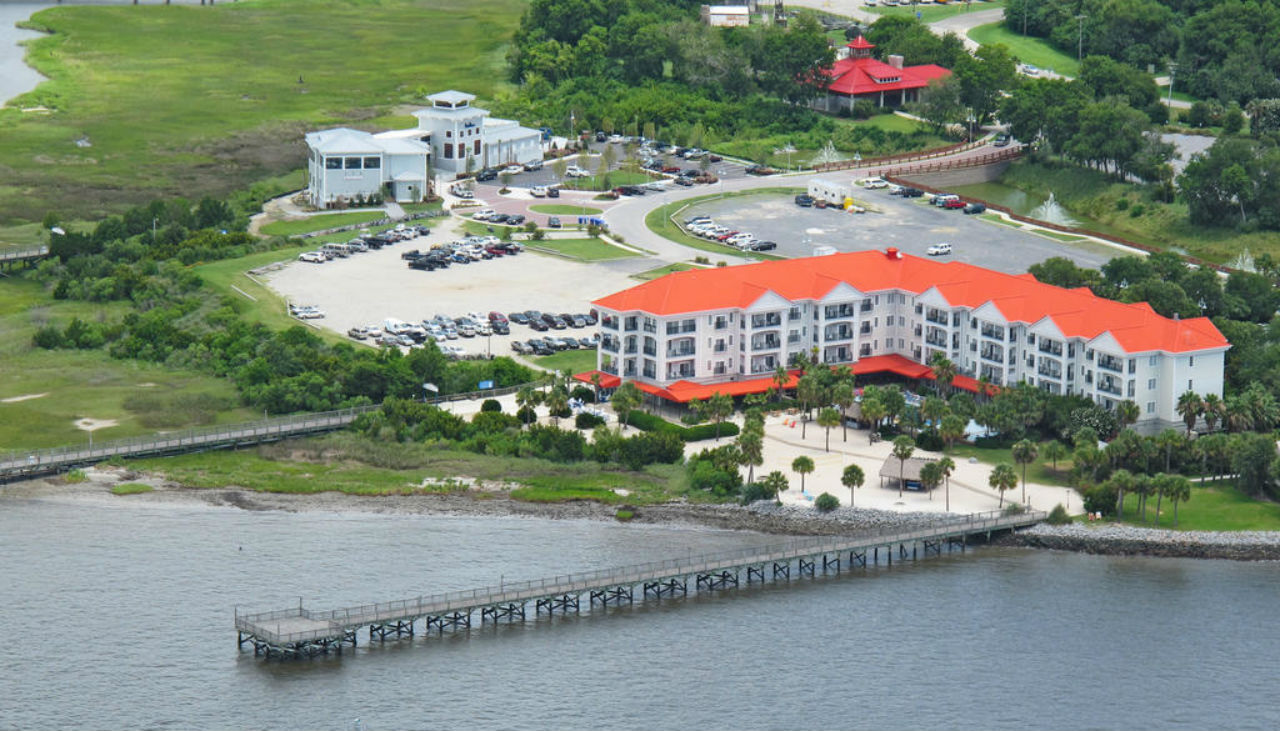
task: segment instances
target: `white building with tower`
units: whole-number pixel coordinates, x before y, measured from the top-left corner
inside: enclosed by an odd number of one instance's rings
[[[419,202],[430,193],[430,178],[441,173],[451,177],[460,173],[511,164],[523,164],[542,160],[541,131],[521,126],[517,121],[490,117],[488,111],[471,105],[476,96],[452,90],[429,95],[430,106],[414,113],[419,125],[415,128],[374,133],[347,128],[336,128],[309,133],[304,137],[308,147],[308,198],[316,208],[339,207],[358,196],[367,197],[377,194],[394,201]]]

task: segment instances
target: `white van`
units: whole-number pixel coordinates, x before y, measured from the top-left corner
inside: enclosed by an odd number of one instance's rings
[[[407,323],[401,320],[394,318],[385,318],[383,325],[383,329],[386,333],[398,335],[409,331],[411,326]]]
[[[331,259],[339,257],[344,258],[349,257],[349,252],[345,244],[335,243],[327,243],[322,246],[321,250],[327,257]]]

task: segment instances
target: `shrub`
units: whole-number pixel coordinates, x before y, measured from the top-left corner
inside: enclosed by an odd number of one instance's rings
[[[481,408],[481,412],[501,412],[502,410],[501,403],[495,399],[487,399],[482,402]]]
[[[1115,514],[1117,495],[1115,491],[1105,482],[1098,485],[1084,489],[1083,494],[1084,509],[1088,512],[1099,512],[1105,515],[1111,516]]]
[[[574,387],[570,392],[570,397],[581,401],[584,403],[595,403],[595,394],[593,388],[588,386],[579,385]]]
[[[830,512],[839,507],[839,500],[834,496],[828,493],[824,492],[816,498],[814,505],[819,512],[825,513]]]
[[[117,485],[113,486],[111,490],[112,494],[121,496],[146,493],[154,490],[151,486],[140,483],[122,483]]]
[[[615,514],[615,518],[621,522],[628,522],[635,517],[634,511],[629,509],[618,509]]]
[[[760,482],[753,482],[744,486],[741,493],[741,504],[746,505],[754,502],[773,499],[777,495],[770,487]]]
[[[85,482],[88,478],[84,470],[80,469],[73,469],[66,474],[64,478],[65,482],[72,484]]]
[[[1071,523],[1071,519],[1063,505],[1059,502],[1052,510],[1045,521],[1051,525],[1061,525]]]
[[[945,445],[941,437],[936,431],[930,430],[919,432],[915,439],[915,446],[923,450],[932,451],[943,451]]]
[[[1128,209],[1130,204],[1130,200],[1126,197],[1122,197],[1117,199],[1115,203],[1115,208],[1119,211],[1124,211]]]
[[[38,329],[33,336],[32,342],[35,347],[46,349],[55,349],[63,346],[63,334],[59,329],[51,325],[47,325]]]
[[[1130,208],[1129,213],[1130,217],[1135,218],[1141,216],[1145,211],[1145,206],[1142,203],[1136,204]]]
[[[674,424],[654,415],[638,410],[633,410],[629,416],[629,424],[643,431],[675,433],[684,443],[716,438],[716,425],[712,423],[689,427],[684,427]],[[738,426],[732,422],[724,421],[719,426],[719,436],[724,437],[732,437],[737,435],[740,430]]]
[[[1013,516],[1020,515],[1025,512],[1025,508],[1022,504],[1014,502],[1016,503],[1011,503],[1004,508],[1003,514],[1007,516]]]
[[[583,430],[593,429],[606,423],[604,418],[584,411],[576,415],[575,420],[575,428]]]

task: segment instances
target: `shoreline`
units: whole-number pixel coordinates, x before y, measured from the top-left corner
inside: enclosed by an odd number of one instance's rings
[[[91,468],[84,483],[66,483],[60,478],[41,478],[0,486],[0,495],[11,499],[64,500],[116,507],[135,503],[154,506],[233,508],[250,511],[359,513],[404,516],[491,517],[622,522],[615,517],[620,507],[585,501],[550,503],[523,502],[490,493],[361,496],[335,492],[303,494],[262,492],[234,486],[215,488],[192,488],[156,477],[114,468]],[[1253,531],[1236,533],[1155,529],[1112,524],[1054,526],[1043,524],[995,538],[991,545],[1115,556],[1136,556],[1244,561],[1280,561],[1280,532]],[[845,507],[823,514],[808,506],[782,505],[761,501],[751,505],[671,503],[628,507],[634,514],[629,523],[751,532],[784,536],[840,535],[894,527],[905,527],[938,519],[939,513],[901,512]],[[125,496],[113,495],[110,488],[125,482],[140,482],[153,488],[148,492]]]

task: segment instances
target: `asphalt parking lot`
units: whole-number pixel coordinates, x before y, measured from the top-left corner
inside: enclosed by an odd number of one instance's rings
[[[536,186],[548,186],[562,182],[556,176],[553,169],[554,161],[548,159],[541,169],[511,175],[510,182],[512,187],[530,188]],[[745,166],[739,163],[727,160],[709,164],[708,171],[723,179],[729,179],[745,177]],[[621,169],[624,153],[623,145],[614,143],[592,143],[590,148],[592,153],[597,154],[607,145],[612,147],[617,159],[609,170]],[[490,181],[474,183],[478,191],[478,195],[493,197],[495,191],[503,186],[500,178]],[[669,164],[683,168],[701,169],[697,161],[689,161],[671,156]],[[593,157],[589,164],[584,165],[575,158],[568,158],[569,165],[577,164],[582,165],[594,173],[599,162],[599,157]],[[671,176],[662,176],[669,181]],[[481,189],[492,188],[493,192]]]
[[[863,214],[846,213],[838,209],[803,208],[795,205],[791,196],[761,195],[707,201],[687,209],[681,216],[707,215],[723,226],[752,233],[757,239],[777,241],[778,249],[770,253],[788,257],[811,256],[815,247],[828,246],[844,252],[895,247],[908,254],[926,256],[926,249],[935,243],[950,242],[955,253],[945,258],[1016,274],[1025,273],[1029,266],[1054,256],[1068,257],[1083,267],[1098,268],[1121,252],[1097,243],[1064,243],[954,210],[938,208],[917,199],[904,199],[880,190],[868,190],[857,196],[873,210]]]

